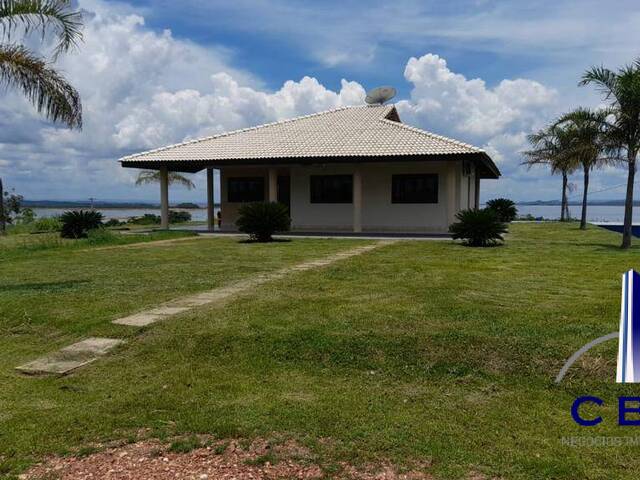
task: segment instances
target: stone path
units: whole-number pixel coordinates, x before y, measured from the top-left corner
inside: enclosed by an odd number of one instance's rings
[[[312,260],[271,272],[262,273],[235,283],[208,291],[175,299],[148,310],[114,320],[114,324],[136,327],[143,327],[167,318],[190,310],[197,307],[213,303],[220,304],[241,293],[249,292],[258,286],[267,282],[283,278],[293,273],[309,270],[329,265],[341,260],[363,254],[379,247],[395,243],[397,240],[383,240],[372,244],[361,246],[333,254],[321,259]],[[64,375],[78,368],[93,362],[116,346],[124,342],[123,340],[103,338],[89,338],[62,349],[58,351],[16,368],[20,372],[33,375],[42,374]]]
[[[105,354],[118,345],[124,343],[124,340],[92,337],[71,345],[49,355],[18,367],[17,370],[23,373],[32,375],[47,374],[64,375],[78,368],[86,365],[96,360],[101,356]]]
[[[155,240],[153,241],[132,243],[119,245],[114,245],[102,247],[96,247],[79,250],[81,252],[89,252],[109,250],[120,249],[131,249],[151,247],[169,245],[181,242],[198,240],[206,238],[206,237],[198,235],[194,236],[182,237],[174,239]]]
[[[251,291],[256,287],[267,282],[283,278],[294,272],[299,272],[329,265],[337,261],[362,254],[384,245],[395,242],[390,240],[358,247],[331,255],[322,259],[312,260],[271,272],[259,274],[230,285],[169,301],[156,308],[114,320],[114,324],[138,327],[143,327],[179,313],[187,311],[193,308],[212,303],[219,304],[240,293]]]

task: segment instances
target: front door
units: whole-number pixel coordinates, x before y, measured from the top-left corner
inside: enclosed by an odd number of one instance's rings
[[[277,201],[287,206],[290,211],[290,176],[286,175],[282,175],[277,177]]]

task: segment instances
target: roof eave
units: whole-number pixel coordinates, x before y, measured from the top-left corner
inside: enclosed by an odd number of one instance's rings
[[[158,169],[165,167],[172,171],[194,173],[204,169],[229,166],[297,165],[345,163],[377,163],[405,161],[451,161],[463,159],[476,160],[484,167],[481,174],[481,178],[499,178],[500,172],[489,156],[484,152],[477,152],[422,155],[418,154],[404,155],[385,155],[371,156],[367,155],[329,156],[280,157],[258,158],[238,158],[207,160],[198,159],[174,161],[170,160],[138,160],[134,159],[126,160],[119,160],[123,168]]]

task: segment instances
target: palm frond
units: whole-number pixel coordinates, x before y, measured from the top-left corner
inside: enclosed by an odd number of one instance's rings
[[[594,84],[596,87],[607,99],[614,95],[617,85],[617,77],[616,73],[602,66],[598,67],[592,67],[584,73],[579,84],[581,86],[592,84]]]
[[[82,128],[82,108],[78,92],[67,82],[65,78],[52,68],[41,58],[36,56],[23,46],[19,45],[0,45],[0,87],[14,87],[20,89],[24,94],[34,105],[38,111],[54,122],[62,122],[73,128]]]
[[[153,183],[160,183],[160,171],[152,170],[144,170],[139,173],[135,183],[138,186]],[[190,190],[195,188],[195,184],[187,177],[176,172],[168,172],[168,180],[169,184],[181,184]]]
[[[44,39],[48,31],[52,31],[58,39],[54,52],[54,60],[61,53],[75,47],[82,38],[82,16],[80,12],[72,9],[70,0],[0,0],[0,24],[3,34],[10,41],[11,34],[21,27],[26,34],[32,31],[40,31],[43,39]]]

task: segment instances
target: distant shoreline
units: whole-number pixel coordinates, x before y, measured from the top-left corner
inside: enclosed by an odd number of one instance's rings
[[[88,209],[93,207],[95,209],[104,209],[115,210],[120,209],[125,210],[138,209],[159,210],[161,206],[157,204],[141,203],[134,203],[136,202],[126,203],[94,202],[93,204],[86,202],[45,201],[32,201],[26,200],[22,202],[23,207],[43,209]],[[201,205],[185,207],[180,204],[170,205],[170,208],[191,209],[204,209],[208,207]],[[213,207],[219,208],[220,204],[215,203]],[[192,202],[183,202],[185,204]]]

